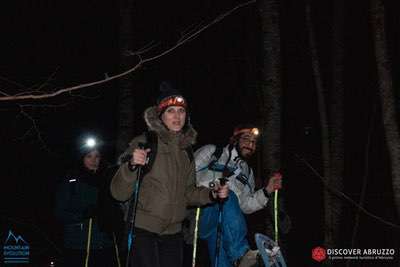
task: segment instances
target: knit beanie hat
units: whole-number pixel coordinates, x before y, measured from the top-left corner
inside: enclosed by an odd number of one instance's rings
[[[169,106],[180,106],[186,109],[187,109],[187,103],[185,98],[181,95],[177,89],[173,87],[170,83],[163,81],[160,85],[160,94],[158,98],[157,99],[157,111],[160,116]]]

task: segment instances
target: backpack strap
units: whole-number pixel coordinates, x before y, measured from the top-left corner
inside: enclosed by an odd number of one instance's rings
[[[192,146],[189,146],[185,148],[185,150],[189,159],[190,163],[192,163],[194,159],[194,154]]]
[[[152,131],[146,131],[144,132],[145,140],[145,148],[150,148],[151,150],[148,157],[149,157],[148,162],[145,166],[143,174],[144,175],[150,171],[151,170],[155,160],[157,154],[158,142],[158,137],[156,132]],[[189,146],[185,148],[186,152],[190,162],[193,162],[194,158],[194,154],[192,146]]]
[[[223,147],[219,145],[217,145],[215,150],[211,157],[212,158],[214,159],[209,163],[208,168],[209,169],[211,169],[214,164],[219,160],[223,152]]]

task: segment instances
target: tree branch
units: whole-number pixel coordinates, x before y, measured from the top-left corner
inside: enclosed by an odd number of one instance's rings
[[[6,93],[0,91],[4,96],[0,96],[0,101],[10,101],[33,100],[37,100],[46,99],[58,96],[66,93],[70,93],[74,91],[80,90],[84,88],[92,87],[112,81],[125,76],[129,74],[134,72],[140,68],[145,64],[149,62],[154,61],[172,52],[186,43],[198,37],[201,33],[222,20],[239,9],[240,9],[256,2],[256,0],[251,0],[244,3],[240,4],[216,17],[216,18],[206,25],[190,33],[191,34],[183,35],[177,42],[177,43],[170,48],[154,56],[146,58],[139,57],[139,61],[136,65],[129,69],[121,73],[111,76],[105,75],[106,77],[104,79],[86,83],[80,84],[73,86],[61,89],[55,90],[54,92],[33,94],[24,92],[16,95],[9,95]],[[147,51],[147,49],[142,50],[132,54],[138,55],[142,55],[143,51]]]

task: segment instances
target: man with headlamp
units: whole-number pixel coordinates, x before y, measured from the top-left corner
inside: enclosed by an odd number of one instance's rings
[[[265,208],[272,192],[281,188],[281,175],[277,172],[270,178],[267,185],[259,190],[255,191],[255,187],[254,174],[247,162],[255,152],[257,143],[260,134],[259,129],[249,124],[247,125],[241,125],[235,128],[229,144],[222,148],[214,145],[207,145],[202,147],[196,151],[195,156],[197,179],[197,184],[203,186],[209,186],[215,183],[218,179],[222,177],[228,181],[230,191],[229,196],[223,204],[223,211],[221,214],[221,208],[216,205],[211,205],[202,209],[199,227],[199,237],[207,241],[209,253],[211,261],[211,266],[216,266],[214,261],[218,261],[218,267],[224,267],[241,266],[239,267],[251,266],[256,263],[257,251],[250,250],[249,244],[246,238],[247,228],[243,213],[249,214],[259,210]],[[220,214],[222,217],[222,223],[217,221]],[[222,225],[222,230],[218,230],[218,224]]]

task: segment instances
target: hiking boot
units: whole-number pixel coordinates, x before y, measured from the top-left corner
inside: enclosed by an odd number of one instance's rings
[[[240,259],[239,264],[236,266],[241,267],[252,267],[257,266],[257,260],[258,250],[248,250]]]

